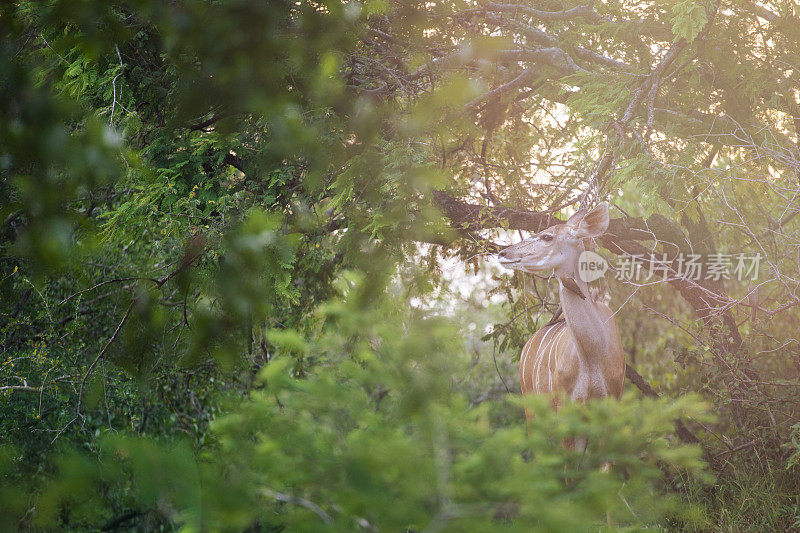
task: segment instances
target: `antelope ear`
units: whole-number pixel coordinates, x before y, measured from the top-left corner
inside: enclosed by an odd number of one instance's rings
[[[582,208],[566,222],[575,229],[576,236],[581,239],[592,238],[596,238],[603,234],[607,230],[609,223],[609,211],[608,204],[604,202],[599,204],[587,212]]]
[[[577,228],[587,213],[587,211],[585,208],[581,208],[569,218],[566,222],[566,224],[573,227],[573,228]]]

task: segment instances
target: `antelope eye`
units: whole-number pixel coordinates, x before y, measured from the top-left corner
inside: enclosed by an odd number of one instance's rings
[[[554,236],[551,234],[543,234],[545,233],[541,234],[540,233],[540,237],[543,241],[547,242],[551,242],[553,240]]]

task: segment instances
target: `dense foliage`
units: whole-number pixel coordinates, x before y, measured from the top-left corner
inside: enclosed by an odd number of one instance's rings
[[[477,530],[701,529],[741,531],[800,527],[800,360],[797,340],[800,140],[800,21],[794,2],[542,2],[282,1],[90,1],[5,2],[0,8],[0,522],[9,530]],[[630,377],[624,399],[566,406],[555,414],[546,398],[519,398],[515,367],[523,344],[557,307],[555,285],[544,278],[501,274],[483,257],[524,232],[537,231],[604,198],[615,208],[609,234],[596,242],[609,261],[656,253],[640,280],[603,278],[622,330]],[[680,254],[761,254],[759,276],[688,280],[677,272]],[[589,440],[585,454],[561,445],[576,434]],[[526,426],[522,405],[536,414]]]

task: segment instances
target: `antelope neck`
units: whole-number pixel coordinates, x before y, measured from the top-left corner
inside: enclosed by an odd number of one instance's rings
[[[562,308],[567,324],[577,346],[580,358],[586,363],[596,364],[609,353],[609,342],[608,325],[598,310],[597,306],[590,296],[587,283],[582,280],[576,275],[577,269],[577,256],[572,268],[562,270],[559,274],[559,291]],[[575,283],[586,298],[582,298],[577,293],[565,286],[563,279],[568,277],[573,279]]]

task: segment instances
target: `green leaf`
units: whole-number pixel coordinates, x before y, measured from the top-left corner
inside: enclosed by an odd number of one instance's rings
[[[676,4],[672,8],[673,19],[672,31],[676,41],[682,38],[691,43],[701,31],[708,21],[706,9],[702,3],[698,3],[691,0],[686,0]]]

